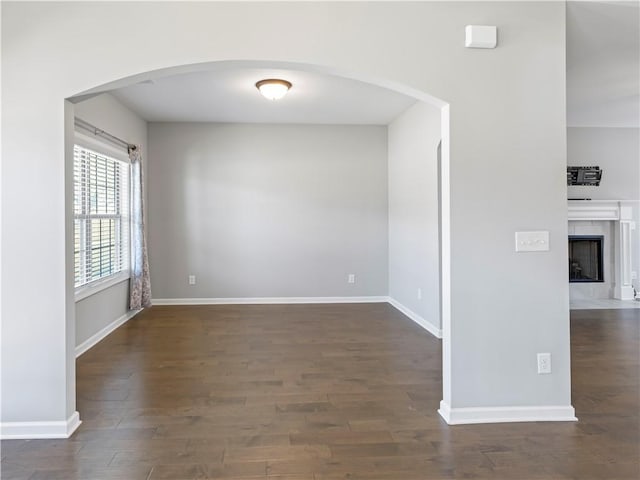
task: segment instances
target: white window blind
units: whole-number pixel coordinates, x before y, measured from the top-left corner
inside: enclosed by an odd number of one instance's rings
[[[74,235],[75,287],[79,287],[129,269],[129,165],[123,162],[75,144],[74,149]]]

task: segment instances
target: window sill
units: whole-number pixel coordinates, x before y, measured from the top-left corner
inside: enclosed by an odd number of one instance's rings
[[[75,301],[77,302],[111,287],[122,282],[129,280],[130,276],[130,271],[125,271],[93,282],[76,288],[75,293]]]

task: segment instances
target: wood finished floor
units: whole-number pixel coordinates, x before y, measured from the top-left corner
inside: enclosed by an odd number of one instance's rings
[[[408,480],[473,478],[518,480],[531,479],[640,479],[639,451],[640,421],[640,310],[585,310],[571,313],[573,400],[579,423],[535,423],[447,426],[436,413],[441,396],[441,343],[386,304],[348,305],[228,306],[155,307],[137,316],[83,356],[77,362],[77,406],[84,423],[70,440],[2,441],[2,479],[175,480],[207,478],[257,480],[383,480]]]

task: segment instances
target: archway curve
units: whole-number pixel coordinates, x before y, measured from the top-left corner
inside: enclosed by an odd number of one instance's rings
[[[413,98],[417,101],[426,103],[440,110],[441,114],[441,141],[439,145],[439,177],[440,194],[439,199],[440,229],[439,233],[440,263],[440,289],[442,356],[443,403],[451,404],[451,350],[450,346],[451,318],[451,242],[450,227],[451,223],[450,194],[450,108],[448,102],[416,88],[395,81],[324,65],[285,61],[243,60],[220,60],[215,61],[178,65],[140,73],[121,78],[84,91],[67,98],[70,103],[77,103],[109,91],[143,82],[176,75],[201,72],[213,73],[234,68],[247,68],[286,69],[337,77],[360,82],[389,90]],[[67,284],[67,289],[73,290],[73,285]]]
[[[447,102],[428,93],[397,82],[341,69],[326,66],[297,62],[242,60],[222,60],[169,67],[145,72],[118,79],[79,93],[68,98],[73,104],[91,97],[108,91],[133,85],[142,82],[180,74],[203,72],[214,72],[234,68],[265,68],[288,69],[339,77],[369,84],[396,92],[430,104],[438,109],[448,106]]]

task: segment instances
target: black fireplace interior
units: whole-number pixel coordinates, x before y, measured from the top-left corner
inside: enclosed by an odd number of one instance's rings
[[[603,269],[603,236],[584,236],[569,236],[569,282],[604,282]]]

